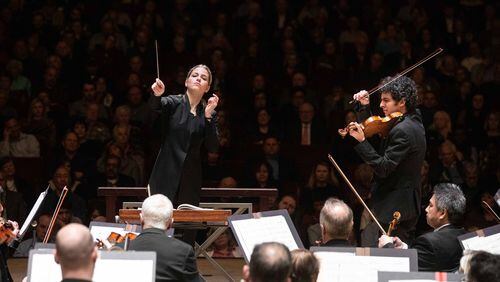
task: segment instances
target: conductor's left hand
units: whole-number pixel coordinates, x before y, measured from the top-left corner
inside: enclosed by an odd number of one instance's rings
[[[208,99],[208,101],[207,105],[205,109],[205,116],[206,118],[210,118],[212,117],[212,113],[218,105],[219,97],[216,95],[214,93],[212,97]]]

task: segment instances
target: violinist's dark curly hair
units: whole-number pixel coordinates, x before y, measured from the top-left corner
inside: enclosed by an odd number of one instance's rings
[[[390,92],[394,100],[398,102],[405,98],[406,104],[405,102],[407,112],[412,112],[416,109],[417,103],[417,98],[418,98],[416,85],[414,81],[410,78],[405,76],[402,76],[393,82],[384,87],[380,89],[381,93],[386,92]],[[384,84],[392,79],[392,77],[387,77],[382,80],[381,84]]]

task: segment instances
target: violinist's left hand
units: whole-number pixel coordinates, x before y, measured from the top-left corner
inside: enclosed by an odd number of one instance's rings
[[[365,136],[362,125],[359,125],[361,124],[355,122],[351,122],[348,126],[349,134],[359,142],[363,142],[365,140]]]
[[[212,97],[208,99],[208,101],[207,105],[205,109],[205,117],[209,119],[210,118],[212,117],[212,113],[217,106],[218,105],[219,97],[216,95],[214,93]]]

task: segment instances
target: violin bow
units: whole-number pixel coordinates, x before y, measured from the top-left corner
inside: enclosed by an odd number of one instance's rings
[[[65,186],[62,191],[57,204],[56,207],[56,208],[52,217],[43,241],[44,244],[48,242],[49,239],[57,217],[60,209],[67,194],[68,190],[69,189]]]
[[[393,78],[387,82],[381,85],[377,86],[373,88],[368,91],[367,97],[393,82],[402,76],[413,70],[432,58],[441,53],[444,50],[441,48],[437,48],[436,50],[418,62],[399,73]],[[357,100],[352,100],[348,103],[351,104],[353,103]]]
[[[368,212],[371,217],[378,226],[383,235],[387,235],[387,233],[386,232],[377,219],[370,209],[368,207],[362,198],[346,176],[330,154],[328,154],[328,157],[330,161],[341,175],[352,191]]]
[[[493,215],[497,222],[498,223],[500,223],[500,218],[499,216],[486,201],[482,201],[483,207],[484,208],[492,215]]]

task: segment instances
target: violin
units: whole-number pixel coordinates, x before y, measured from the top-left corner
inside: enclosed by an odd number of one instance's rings
[[[126,233],[125,235],[121,235],[121,234],[115,232],[111,232],[107,239],[111,244],[123,243],[126,239],[130,240],[134,240],[137,236],[137,234],[133,233]]]
[[[361,125],[361,126],[366,137],[368,138],[378,134],[382,137],[387,137],[391,129],[395,124],[403,115],[401,112],[394,112],[385,117],[376,116],[372,116],[365,120]],[[346,127],[338,130],[339,134],[344,137],[348,134],[350,130],[356,130],[355,124],[350,124]]]
[[[395,211],[393,214],[393,219],[389,225],[387,233],[387,236],[391,236],[392,231],[393,231],[398,227],[396,227],[399,222],[401,215],[399,211]]]
[[[0,241],[1,243],[6,242],[8,242],[16,238],[17,236],[15,232],[14,233],[15,229],[11,222],[7,221],[4,219],[0,217]]]

